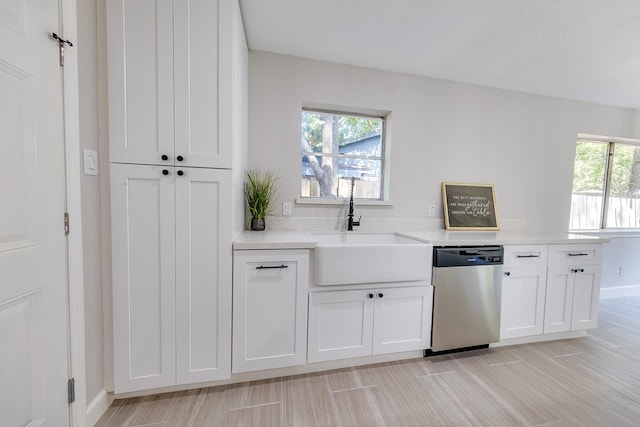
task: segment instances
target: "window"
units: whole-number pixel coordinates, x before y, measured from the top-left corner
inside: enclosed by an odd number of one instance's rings
[[[382,200],[382,189],[384,118],[327,111],[302,110],[301,119],[301,156],[302,160],[301,175],[301,197],[326,198],[349,198],[352,182],[354,183],[354,198]]]
[[[577,141],[571,206],[570,229],[577,230],[629,228],[640,228],[640,143],[580,139]]]

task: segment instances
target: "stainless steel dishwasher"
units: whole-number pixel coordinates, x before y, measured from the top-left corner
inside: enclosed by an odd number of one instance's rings
[[[431,353],[459,349],[486,347],[490,343],[499,341],[502,268],[504,251],[502,246],[476,246],[472,247],[435,247],[433,254],[433,272],[434,298],[432,330]]]

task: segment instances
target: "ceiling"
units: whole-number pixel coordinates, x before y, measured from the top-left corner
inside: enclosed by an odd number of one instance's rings
[[[239,0],[250,49],[424,76],[497,88],[595,103],[640,109],[640,0]]]

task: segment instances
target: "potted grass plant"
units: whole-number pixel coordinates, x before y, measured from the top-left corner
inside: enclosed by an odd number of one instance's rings
[[[265,217],[271,213],[277,185],[277,177],[272,171],[262,171],[254,169],[246,170],[245,193],[245,199],[248,213],[251,218],[250,229],[258,231],[265,229]]]

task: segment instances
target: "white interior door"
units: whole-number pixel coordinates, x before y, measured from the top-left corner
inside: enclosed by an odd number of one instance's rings
[[[58,32],[58,0],[5,0],[0,3],[0,139],[0,155],[3,163],[0,172],[0,315],[0,424],[8,426],[39,425],[63,426],[69,424],[69,409],[66,390],[68,367],[66,244],[63,223],[65,196],[65,169],[61,77],[57,43],[48,37],[53,32]]]

